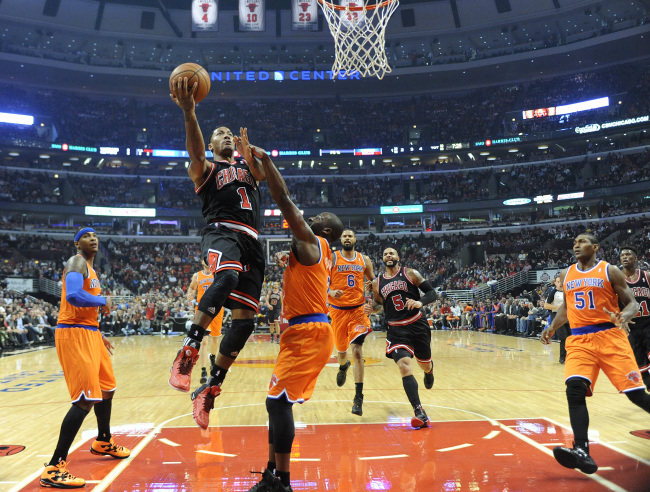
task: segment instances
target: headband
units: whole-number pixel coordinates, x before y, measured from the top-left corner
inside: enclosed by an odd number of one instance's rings
[[[91,232],[97,232],[91,227],[87,227],[80,230],[75,234],[74,241],[75,242],[79,241],[84,234]]]

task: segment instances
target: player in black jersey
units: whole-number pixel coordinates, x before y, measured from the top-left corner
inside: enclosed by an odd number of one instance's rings
[[[421,369],[425,372],[424,383],[427,389],[432,388],[434,380],[433,373],[433,363],[431,357],[431,332],[427,319],[420,308],[436,300],[437,295],[430,283],[424,279],[418,271],[399,266],[399,255],[394,248],[386,248],[383,253],[383,261],[387,271],[373,280],[372,285],[376,309],[382,304],[388,326],[386,356],[393,359],[399,368],[406,394],[415,411],[415,416],[411,422],[413,427],[422,428],[428,426],[428,418],[420,403],[417,381],[413,375],[413,369],[411,359],[415,357]],[[424,292],[424,296],[420,297],[420,289]]]
[[[650,283],[647,272],[639,268],[637,264],[637,250],[631,246],[623,246],[620,251],[620,259],[624,276],[639,305],[639,311],[629,325],[629,340],[646,388],[650,388]]]
[[[263,251],[257,237],[260,217],[260,193],[258,183],[266,179],[263,167],[251,154],[246,128],[240,129],[240,137],[234,136],[228,127],[217,127],[211,135],[208,147],[213,153],[214,163],[206,160],[204,140],[195,113],[194,87],[188,87],[187,78],[180,78],[172,86],[171,99],[183,110],[186,130],[186,145],[191,161],[188,172],[195,185],[195,190],[203,202],[202,213],[208,224],[201,231],[201,255],[214,275],[214,282],[202,297],[193,323],[173,364],[169,384],[179,391],[188,392],[190,388],[191,372],[197,359],[200,344],[212,320],[224,305],[232,311],[232,325],[222,339],[216,359],[212,357],[211,376],[206,383],[192,393],[194,421],[202,428],[208,428],[209,413],[227,372],[254,329],[254,316],[258,309],[265,264]],[[235,148],[243,158],[234,158]]]
[[[269,305],[268,319],[271,337],[271,341],[279,344],[280,334],[280,316],[282,309],[282,295],[279,289],[279,283],[272,283],[272,290],[267,293],[266,303]],[[275,335],[276,339],[273,339]]]

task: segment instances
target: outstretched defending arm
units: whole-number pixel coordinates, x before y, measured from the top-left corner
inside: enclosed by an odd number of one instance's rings
[[[303,217],[299,209],[291,200],[289,191],[283,178],[267,153],[263,149],[254,146],[250,146],[252,156],[260,159],[262,163],[270,192],[274,200],[280,209],[292,232],[294,237],[294,251],[300,263],[307,266],[316,264],[319,260],[320,256],[319,242],[315,235]]]

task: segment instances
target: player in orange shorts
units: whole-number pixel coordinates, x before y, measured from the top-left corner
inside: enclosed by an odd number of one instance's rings
[[[209,351],[207,343],[201,345],[199,349],[199,358],[202,362],[200,384],[205,384],[207,381],[207,376],[206,362],[209,354],[216,353],[218,349],[217,342],[218,338],[221,334],[224,312],[222,307],[218,314],[214,317],[207,330],[207,334],[211,336],[207,339],[213,341],[213,347]],[[211,272],[209,267],[203,259],[202,262],[202,270],[193,274],[191,282],[186,294],[187,299],[191,302],[195,302],[196,305],[195,312],[198,310],[198,306],[204,293],[211,286],[214,281],[214,276]]]
[[[553,451],[556,460],[563,466],[591,474],[596,472],[598,467],[589,453],[588,430],[589,417],[586,402],[586,396],[591,396],[598,376],[601,369],[618,391],[623,393],[635,404],[650,414],[650,395],[646,391],[632,349],[622,328],[638,313],[639,306],[620,269],[595,257],[600,245],[592,233],[582,233],[575,238],[573,249],[577,262],[560,273],[564,290],[564,300],[551,324],[542,332],[541,343],[549,344],[552,336],[557,329],[568,321],[572,332],[566,342],[565,379],[571,425],[574,435],[574,448],[555,447]],[[623,308],[619,312],[619,303]]]
[[[356,239],[355,233],[349,229],[345,229],[341,235],[342,251],[337,251],[333,254],[329,293],[330,315],[335,336],[335,343],[339,368],[336,381],[339,388],[345,384],[347,372],[351,362],[347,360],[347,350],[352,345],[352,357],[354,361],[355,396],[353,402],[352,413],[362,416],[364,367],[362,348],[367,334],[371,332],[369,316],[373,311],[372,306],[366,303],[365,294],[364,277],[371,282],[375,277],[372,264],[369,257],[355,251]]]
[[[249,490],[254,491],[270,490],[284,492],[291,491],[290,480],[290,455],[295,432],[292,404],[305,402],[311,397],[318,376],[330,358],[334,345],[334,336],[327,317],[327,290],[332,261],[329,243],[338,240],[344,226],[335,214],[323,213],[309,220],[309,224],[304,220],[300,211],[292,202],[284,180],[266,152],[256,147],[251,147],[253,155],[261,159],[271,194],[291,228],[293,238],[287,266],[284,275],[284,315],[289,321],[289,326],[283,333],[280,340],[280,350],[271,380],[266,403],[269,419],[269,458],[266,469],[262,473],[262,480]],[[282,253],[275,258],[287,258]]]
[[[98,314],[100,307],[104,314],[108,314],[112,307],[110,298],[100,296],[101,286],[92,264],[100,243],[94,228],[86,227],[76,233],[74,240],[78,253],[67,261],[64,271],[59,314],[55,337],[56,349],[72,401],[72,406],[63,420],[57,445],[51,460],[42,473],[40,483],[43,487],[66,488],[79,488],[85,485],[85,479],[75,477],[67,471],[66,461],[69,450],[85,418],[94,405],[99,437],[91,444],[90,452],[96,455],[106,455],[120,459],[127,458],[130,454],[129,450],[114,443],[110,430],[110,420],[112,404],[116,383],[110,358],[115,347],[99,332]]]

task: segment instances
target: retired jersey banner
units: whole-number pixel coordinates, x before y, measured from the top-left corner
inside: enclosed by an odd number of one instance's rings
[[[218,11],[217,0],[192,0],[192,31],[218,31]]]
[[[239,0],[239,29],[242,31],[265,31],[265,0]]]
[[[318,31],[318,0],[292,0],[292,30],[299,30]]]
[[[366,16],[364,10],[356,11],[339,10],[339,14],[341,17],[341,23],[344,28],[349,29],[357,28],[365,24]],[[340,6],[345,7],[363,7],[364,5],[363,0],[340,0]]]

